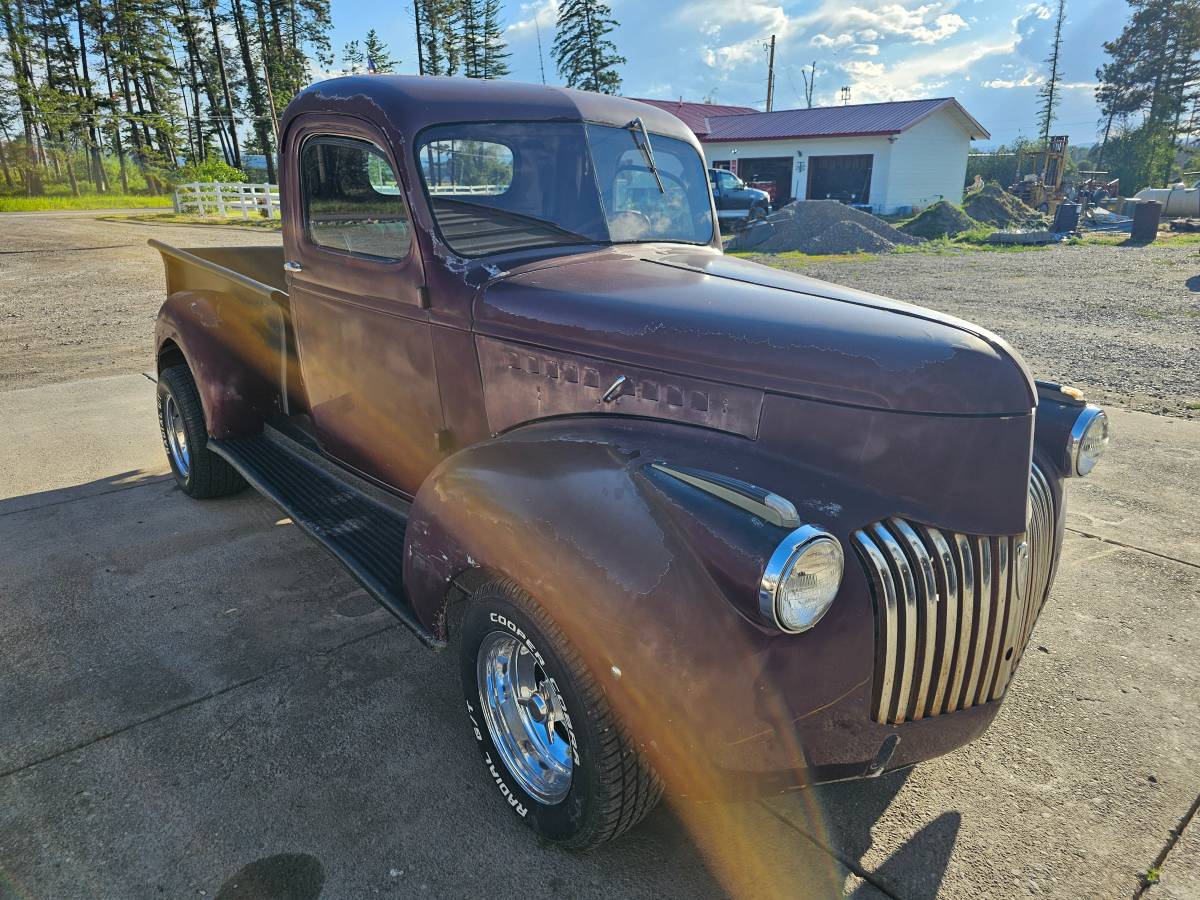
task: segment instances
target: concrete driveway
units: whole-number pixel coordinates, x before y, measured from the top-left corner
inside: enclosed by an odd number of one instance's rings
[[[388,896],[605,897],[830,896],[883,897],[1130,897],[1143,890],[1140,875],[1154,868],[1162,881],[1144,892],[1155,900],[1200,897],[1200,822],[1181,832],[1200,795],[1200,423],[1114,409],[1115,444],[1092,478],[1069,484],[1068,538],[1058,580],[1001,715],[981,741],[903,774],[679,816],[664,803],[640,828],[596,852],[577,856],[538,846],[484,779],[461,714],[454,659],[428,652],[366,597],[336,563],[254,493],[206,503],[190,502],[165,475],[149,379],[131,374],[0,391],[0,898],[149,897],[287,898],[294,900]],[[718,830],[735,820],[766,867],[704,853],[683,821]]]

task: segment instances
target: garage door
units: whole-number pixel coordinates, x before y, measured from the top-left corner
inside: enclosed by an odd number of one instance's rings
[[[808,158],[807,199],[831,199],[846,203],[869,204],[873,154],[860,155],[814,156]]]
[[[747,184],[768,192],[772,197],[772,203],[777,206],[788,202],[792,197],[792,157],[771,157],[769,158],[744,158],[739,161],[739,174]]]

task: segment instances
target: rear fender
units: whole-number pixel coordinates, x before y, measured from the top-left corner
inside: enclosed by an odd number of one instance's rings
[[[285,410],[280,380],[287,377],[288,359],[284,312],[260,299],[249,301],[229,292],[204,290],[181,290],[171,294],[160,311],[156,328],[156,347],[158,359],[172,359],[171,344],[177,347],[190,369],[197,386],[211,437],[228,438],[258,433],[268,417]]]

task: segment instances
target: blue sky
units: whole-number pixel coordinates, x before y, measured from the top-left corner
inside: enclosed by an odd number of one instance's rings
[[[981,147],[1034,133],[1038,86],[1044,77],[1053,28],[1053,13],[1046,2],[1002,3],[995,0],[817,0],[778,3],[767,0],[612,0],[611,6],[620,26],[613,37],[628,62],[622,69],[624,95],[699,100],[711,95],[715,102],[762,107],[766,91],[767,54],[763,48],[771,33],[777,35],[776,109],[803,106],[802,68],[817,61],[816,100],[823,105],[837,102],[841,85],[851,86],[851,103],[954,95],[994,136]],[[1121,0],[1068,0],[1063,52],[1063,96],[1055,131],[1069,134],[1073,143],[1092,143],[1098,116],[1093,96],[1096,68],[1103,60],[1102,42],[1117,35],[1127,16],[1127,5]],[[411,3],[383,4],[369,0],[332,0],[335,48],[375,27],[401,61],[400,72],[416,72]],[[513,79],[540,81],[536,22],[540,27],[547,82],[559,83],[549,52],[554,33],[557,0],[507,1],[503,8]]]

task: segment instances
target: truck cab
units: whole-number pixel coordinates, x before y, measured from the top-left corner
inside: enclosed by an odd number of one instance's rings
[[[767,191],[748,185],[727,169],[709,168],[708,173],[717,212],[719,224],[731,226],[744,224],[764,218],[770,213],[772,206],[771,195]]]
[[[1050,588],[1063,533],[1063,479],[1088,474],[1108,440],[1106,416],[1072,389],[1035,381],[1018,354],[994,333],[941,313],[724,256],[705,161],[691,130],[666,111],[621,98],[510,82],[367,75],[314,84],[294,99],[280,123],[283,248],[179,249],[160,244],[168,290],[154,333],[163,444],[182,493],[207,500],[252,486],[278,505],[428,647],[458,654],[466,733],[504,804],[550,842],[589,848],[635,825],[664,792],[707,800],[872,776],[945,754],[980,734],[997,713]]]

